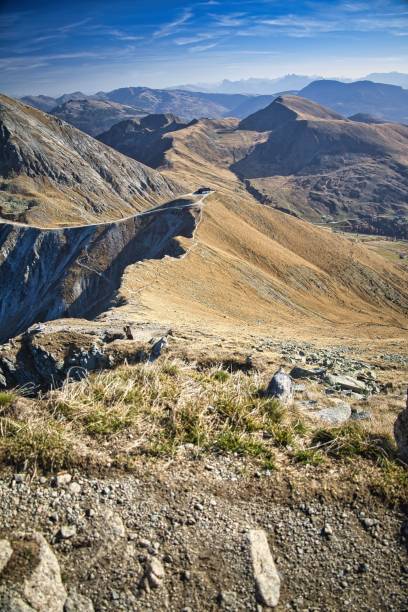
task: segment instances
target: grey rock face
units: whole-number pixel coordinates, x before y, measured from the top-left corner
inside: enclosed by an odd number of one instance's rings
[[[293,398],[293,386],[292,381],[289,375],[281,368],[273,375],[273,376],[267,388],[266,393],[267,396],[274,397],[278,398],[282,403],[289,403]]]
[[[185,253],[175,240],[177,236],[192,237],[198,218],[198,211],[189,207],[190,202],[183,200],[163,208],[116,222],[89,226],[49,230],[3,223],[0,227],[0,343],[5,341],[23,331],[35,322],[68,317],[93,317],[104,311],[115,296],[120,285],[123,272],[128,265],[147,259],[159,259],[167,255],[177,257]],[[44,367],[47,367],[47,355],[35,354],[34,358],[41,360]]]
[[[0,589],[0,609],[4,612],[62,612],[67,593],[62,583],[58,561],[48,544],[42,535],[38,533],[20,533],[12,536],[9,540],[9,545],[12,550],[12,554],[1,572]],[[24,563],[18,561],[20,558]]]
[[[394,434],[400,456],[402,460],[408,463],[408,392],[407,394],[406,407],[398,416],[395,422],[394,427]]]

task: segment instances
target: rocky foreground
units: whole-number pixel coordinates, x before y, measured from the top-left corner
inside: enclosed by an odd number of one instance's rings
[[[342,473],[331,476],[304,468],[297,480],[252,470],[240,458],[193,459],[176,462],[141,465],[135,474],[91,477],[76,473],[30,479],[18,474],[4,476],[0,489],[0,505],[2,520],[0,558],[3,568],[0,596],[2,610],[89,612],[94,610],[265,610],[278,598],[278,610],[406,610],[408,582],[408,524],[405,516],[368,495],[361,477],[350,486],[341,483]],[[253,553],[250,539],[254,529],[267,547]],[[265,567],[266,580],[254,559],[259,554]],[[270,571],[271,554],[278,573]]]
[[[395,344],[394,351],[357,353],[344,345],[320,347],[307,342],[244,339],[238,351],[232,340],[204,334],[192,336],[186,329],[166,330],[147,326],[109,327],[101,321],[76,321],[67,337],[66,321],[37,326],[2,347],[3,390],[0,394],[0,456],[3,461],[0,482],[0,609],[6,612],[83,612],[121,610],[166,610],[190,612],[205,610],[374,610],[406,611],[408,582],[408,526],[406,500],[408,481],[404,455],[408,436],[403,377],[407,360]],[[21,396],[9,387],[24,386],[24,376],[35,383]],[[399,449],[392,440],[393,426],[399,412],[395,433]],[[284,366],[272,382],[269,377],[279,365]],[[287,393],[276,398],[282,384]],[[67,374],[73,382],[63,384]]]

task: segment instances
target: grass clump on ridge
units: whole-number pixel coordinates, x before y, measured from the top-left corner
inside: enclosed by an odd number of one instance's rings
[[[70,462],[98,463],[103,455],[109,464],[120,456],[127,461],[138,455],[173,455],[190,444],[200,452],[231,453],[240,456],[249,456],[268,466],[274,465],[274,448],[289,446],[301,433],[296,419],[293,423],[290,416],[277,400],[262,396],[263,381],[258,373],[229,372],[216,366],[200,370],[181,361],[164,360],[152,365],[140,364],[95,373],[78,382],[66,383],[62,388],[31,402],[32,414],[21,419],[12,413],[3,418],[0,429],[0,453],[6,461],[17,462],[23,460],[53,469],[64,467]]]

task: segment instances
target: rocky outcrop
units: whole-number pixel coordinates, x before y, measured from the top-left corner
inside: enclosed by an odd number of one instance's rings
[[[126,266],[147,259],[158,259],[167,256],[177,257],[185,253],[178,242],[177,237],[192,237],[199,215],[199,210],[191,200],[179,200],[168,205],[119,222],[56,230],[43,230],[38,228],[7,224],[0,225],[0,343],[23,331],[36,322],[66,317],[92,317],[105,310],[115,295],[121,281],[122,274]]]
[[[163,334],[165,330],[143,325],[139,328],[133,328],[133,339],[128,340],[122,326],[112,327],[103,322],[91,322],[71,319],[48,323],[41,326],[34,326],[20,336],[13,339],[10,343],[0,346],[0,388],[24,388],[27,394],[35,394],[38,390],[61,386],[66,379],[79,380],[92,371],[112,368],[125,362],[132,363],[158,359],[159,353],[152,358],[153,349],[167,342]]]
[[[114,125],[108,130],[98,136],[98,140],[124,154],[150,166],[155,168],[163,164],[165,152],[171,148],[172,144],[171,136],[165,137],[166,134],[185,128],[188,124],[172,114],[168,113],[166,114],[154,114],[138,119],[131,119],[123,121]]]

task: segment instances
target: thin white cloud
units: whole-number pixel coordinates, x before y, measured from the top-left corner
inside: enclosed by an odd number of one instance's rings
[[[218,43],[214,42],[214,43],[205,44],[201,45],[197,45],[195,46],[190,48],[189,51],[193,53],[200,52],[202,52],[210,49],[216,47]]]
[[[156,38],[160,38],[169,36],[176,32],[179,28],[190,20],[193,15],[192,9],[186,8],[180,16],[172,21],[162,25],[159,29],[154,32],[153,37]]]
[[[175,44],[179,45],[180,46],[188,45],[203,41],[212,39],[215,35],[211,33],[200,33],[188,37],[184,37],[178,38],[174,40]]]

